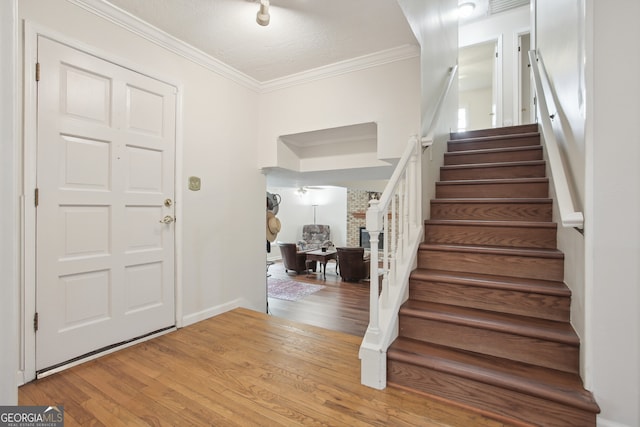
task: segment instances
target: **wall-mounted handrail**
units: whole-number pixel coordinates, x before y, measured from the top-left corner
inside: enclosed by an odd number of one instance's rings
[[[427,147],[433,144],[436,129],[441,113],[443,109],[443,105],[455,80],[457,77],[458,68],[458,64],[453,65],[455,66],[449,68],[449,77],[443,90],[441,93],[436,105],[434,115],[431,122],[426,135],[421,140],[423,147]]]
[[[534,79],[534,86],[537,98],[537,103],[538,115],[542,131],[544,144],[546,149],[560,216],[560,221],[563,227],[571,227],[582,229],[584,225],[584,218],[583,213],[577,210],[574,205],[558,144],[551,121],[552,117],[549,113],[545,88],[543,81],[547,83],[547,87],[551,87],[543,64],[541,58],[539,58],[535,50],[530,50],[528,54]],[[551,99],[553,95],[549,93]]]
[[[449,76],[438,102],[426,137],[420,138],[416,136],[411,137],[396,167],[379,200],[372,200],[366,214],[366,230],[370,236],[370,290],[369,325],[360,348],[359,356],[361,360],[361,384],[380,389],[386,388],[386,351],[397,335],[398,313],[401,305],[406,299],[410,274],[415,266],[418,248],[423,238],[422,198],[422,150],[433,143],[436,127],[457,72],[457,65],[449,69]],[[380,235],[384,230],[383,249],[380,253],[377,249]]]

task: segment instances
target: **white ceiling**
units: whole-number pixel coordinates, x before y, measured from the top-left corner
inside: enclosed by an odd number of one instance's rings
[[[271,0],[270,12],[271,22],[266,28],[258,25],[255,18],[260,4],[252,0],[107,0],[113,5],[219,60],[261,83],[354,58],[409,45],[418,46],[417,42],[396,0]]]
[[[90,0],[105,4],[132,16],[222,62],[260,84],[267,84],[307,71],[377,53],[399,51],[419,46],[405,18],[397,0],[270,0],[271,23],[265,27],[256,24],[256,14],[259,8],[258,0]],[[335,184],[351,180],[376,180],[388,178],[392,172],[393,164],[366,169],[321,171],[304,173],[275,169],[266,172],[269,185],[283,185],[287,182],[295,186],[308,185]],[[352,148],[359,144],[365,146],[375,132],[370,126],[364,125],[346,129],[329,129],[322,131],[285,136],[282,140],[305,156],[312,155],[319,144],[333,144],[350,139]],[[476,4],[475,12],[462,23],[481,19],[489,15],[494,3],[515,3],[529,0],[473,0]]]

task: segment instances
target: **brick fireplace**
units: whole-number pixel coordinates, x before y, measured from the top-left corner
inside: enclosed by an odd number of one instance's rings
[[[365,218],[369,200],[372,193],[371,191],[361,190],[347,189],[347,236],[346,243],[348,247],[356,247],[360,246],[360,229],[366,225]]]

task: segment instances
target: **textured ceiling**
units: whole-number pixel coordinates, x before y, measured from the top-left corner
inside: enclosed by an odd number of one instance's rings
[[[271,21],[269,26],[263,27],[256,24],[256,14],[260,5],[253,0],[108,0],[111,4],[206,53],[260,82],[264,82],[361,56],[405,46],[418,44],[396,0],[271,0]]]

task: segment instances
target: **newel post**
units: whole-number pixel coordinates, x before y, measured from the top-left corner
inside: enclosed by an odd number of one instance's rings
[[[378,258],[378,249],[379,235],[382,229],[383,224],[382,222],[383,216],[379,211],[379,200],[372,200],[366,214],[366,229],[370,236],[370,245],[371,249],[370,256],[370,321],[362,344],[360,348],[359,357],[361,361],[361,384],[378,389],[384,389],[386,386],[386,352],[381,347],[382,333],[380,329],[378,294],[379,293]]]
[[[378,298],[379,290],[378,271],[379,259],[378,249],[379,235],[382,230],[382,216],[379,211],[379,201],[374,199],[369,202],[369,207],[366,213],[366,229],[370,236],[370,317],[369,328],[371,332],[379,335],[379,309]]]

